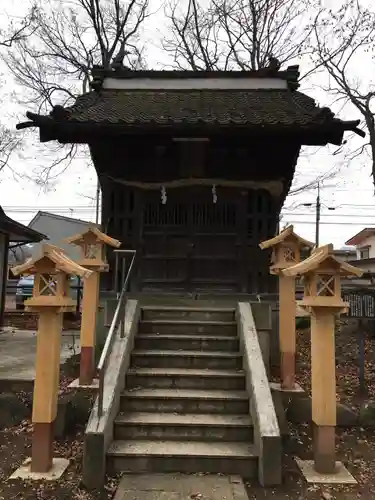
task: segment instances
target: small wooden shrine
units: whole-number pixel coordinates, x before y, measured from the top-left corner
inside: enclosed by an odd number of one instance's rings
[[[69,294],[69,276],[76,275],[82,278],[88,277],[93,273],[89,270],[85,269],[75,262],[70,259],[61,248],[50,244],[42,244],[40,253],[26,260],[23,264],[13,267],[12,271],[14,275],[34,275],[34,281],[33,294],[31,298],[25,301],[25,307],[27,311],[28,308],[49,307],[61,307],[61,312],[65,312],[69,310],[75,310],[76,304]]]
[[[77,262],[82,266],[91,270],[94,272],[90,276],[84,279],[84,291],[82,305],[81,336],[81,351],[80,374],[79,381],[80,385],[91,385],[94,378],[95,346],[96,340],[96,332],[97,314],[99,303],[99,293],[100,273],[108,271],[109,267],[106,258],[106,246],[117,248],[121,247],[121,242],[109,236],[102,232],[95,226],[91,226],[85,232],[69,237],[66,241],[81,248],[82,258]]]
[[[294,232],[294,225],[289,225],[277,235],[270,239],[262,242],[259,245],[262,250],[267,249],[272,249],[270,272],[273,274],[280,276],[280,271],[284,269],[292,266],[301,261],[301,252],[307,253],[306,251],[312,250],[315,244],[301,237]]]
[[[137,251],[135,269],[130,284],[132,292],[160,293],[241,295],[275,292],[276,281],[268,272],[268,254],[259,248],[259,242],[271,238],[276,232],[280,211],[292,181],[301,145],[341,144],[346,130],[362,134],[358,127],[359,121],[341,121],[327,108],[319,108],[311,98],[298,91],[299,68],[295,65],[280,72],[271,67],[255,71],[135,71],[121,67],[119,56],[112,68],[95,67],[92,73],[91,91],[81,96],[69,107],[55,106],[48,116],[27,112],[28,122],[19,124],[18,128],[39,127],[41,141],[57,140],[62,143],[88,144],[102,189],[102,223],[106,233],[121,241],[125,247]],[[102,285],[112,288],[112,267]],[[108,257],[110,265],[114,257],[110,251]]]
[[[259,245],[262,250],[267,249],[272,249],[270,273],[278,276],[279,282],[279,335],[281,358],[281,385],[283,389],[293,390],[295,387],[295,364],[296,342],[296,294],[295,277],[286,276],[280,272],[300,262],[302,252],[309,252],[314,247],[314,243],[306,240],[296,234],[293,225],[290,225],[273,238],[263,242]]]
[[[89,226],[86,231],[70,237],[66,239],[67,242],[80,247],[82,257],[77,261],[81,266],[101,272],[108,271],[109,268],[106,256],[106,246],[114,248],[118,248],[121,246],[121,242],[109,236],[101,231],[95,226]]]
[[[69,276],[76,275],[87,279],[93,272],[80,266],[74,262],[59,248],[52,245],[42,244],[40,255],[31,258],[21,265],[12,268],[14,275],[34,275],[33,297],[25,301],[25,310],[38,312],[39,317],[37,337],[36,374],[34,387],[32,421],[34,426],[33,433],[31,465],[31,472],[44,473],[52,469],[53,455],[54,423],[57,415],[57,406],[59,387],[61,336],[63,321],[63,313],[67,311],[74,311],[76,306],[75,301],[70,297],[69,288]]]
[[[336,472],[335,449],[336,402],[335,345],[335,315],[347,312],[349,304],[343,301],[341,294],[341,278],[349,276],[362,277],[363,271],[336,257],[333,252],[333,245],[328,245],[316,249],[308,259],[282,271],[283,275],[289,277],[303,276],[304,282],[304,297],[299,303],[304,308],[308,310],[311,315],[311,348],[312,392],[312,418],[314,426],[314,462],[316,472],[324,474],[331,474]]]

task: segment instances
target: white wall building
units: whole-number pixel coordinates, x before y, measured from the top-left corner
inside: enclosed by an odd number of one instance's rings
[[[375,259],[375,228],[365,228],[351,238],[346,242],[346,245],[355,246],[357,253],[357,260],[370,259]]]

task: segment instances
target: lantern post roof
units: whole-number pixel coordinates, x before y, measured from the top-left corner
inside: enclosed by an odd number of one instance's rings
[[[61,248],[50,244],[43,244],[41,247],[41,251],[36,255],[27,259],[24,263],[12,268],[13,275],[30,274],[35,274],[38,270],[38,263],[46,259],[48,259],[53,262],[57,269],[67,274],[80,276],[82,278],[88,278],[92,273],[92,271],[84,268],[69,258]]]
[[[328,261],[332,263],[342,276],[352,276],[361,277],[364,271],[356,267],[335,256],[332,243],[315,249],[309,257],[301,262],[281,271],[282,274],[289,277],[307,274],[316,270],[324,263]]]
[[[87,230],[81,233],[72,236],[66,239],[65,241],[72,244],[79,246],[84,244],[86,239],[90,236],[93,235],[96,237],[97,241],[115,248],[119,248],[121,245],[120,241],[111,237],[104,233],[94,226],[90,226]]]
[[[262,250],[274,247],[284,242],[284,241],[293,240],[297,242],[301,247],[306,248],[306,247],[312,249],[315,244],[301,237],[294,232],[294,225],[289,225],[276,236],[268,240],[261,242],[259,245]]]

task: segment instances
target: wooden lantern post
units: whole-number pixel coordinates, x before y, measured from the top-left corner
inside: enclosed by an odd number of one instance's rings
[[[285,390],[295,390],[295,365],[296,343],[296,296],[295,277],[285,276],[281,271],[292,266],[301,261],[301,251],[305,249],[311,250],[315,245],[311,242],[306,240],[298,236],[294,231],[293,224],[286,228],[278,235],[271,239],[260,243],[260,249],[268,249],[272,248],[272,253],[270,273],[278,276],[279,282],[279,337],[281,357],[281,387]]]
[[[81,335],[80,334],[81,350],[80,369],[79,384],[88,386],[93,383],[94,375],[95,348],[96,334],[97,311],[99,304],[99,291],[100,273],[108,271],[108,265],[105,256],[105,244],[118,249],[121,245],[121,242],[108,236],[100,231],[97,227],[92,226],[82,233],[68,238],[67,241],[81,248],[82,258],[77,262],[82,266],[93,271],[91,275],[84,279],[84,290],[82,304]]]
[[[34,387],[32,419],[33,425],[33,432],[31,466],[31,472],[45,473],[52,469],[53,453],[54,422],[56,418],[59,386],[61,337],[63,317],[63,312],[75,310],[75,302],[69,297],[69,275],[77,275],[85,278],[90,276],[92,272],[80,266],[68,258],[63,250],[51,245],[43,244],[40,256],[28,259],[25,263],[11,269],[15,275],[34,275],[34,284],[32,297],[24,302],[27,311],[36,311],[39,315],[37,338],[36,365],[36,374]]]
[[[340,280],[342,276],[362,276],[363,271],[334,256],[332,244],[315,249],[311,256],[302,262],[281,272],[286,277],[304,276],[304,299],[298,303],[311,314],[311,360],[312,382],[312,417],[314,428],[314,467],[316,472],[323,474],[331,474],[336,472],[335,451],[336,397],[335,353],[335,316],[348,310],[349,304],[343,301],[341,295],[341,284]]]

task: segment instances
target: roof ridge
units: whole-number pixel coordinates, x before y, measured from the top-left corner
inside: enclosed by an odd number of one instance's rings
[[[46,215],[52,217],[64,220],[72,221],[88,225],[89,224],[91,224],[97,226],[97,224],[93,222],[80,219],[72,217],[64,216],[65,215],[55,214],[56,213],[40,210],[35,214],[35,215],[28,225],[30,228],[30,224],[34,222],[38,216],[42,215]]]
[[[104,78],[125,79],[130,80],[136,78],[145,78],[174,79],[191,78],[195,79],[210,78],[236,78],[240,79],[247,78],[273,78],[287,81],[290,86],[297,89],[299,85],[298,81],[300,74],[299,69],[299,65],[293,65],[288,67],[284,70],[280,70],[277,60],[276,65],[270,64],[268,67],[260,68],[256,70],[218,70],[200,71],[188,70],[133,70],[122,66],[114,68],[105,68],[102,66],[94,66],[91,72],[92,76],[91,87],[95,90],[100,90],[103,84]]]

